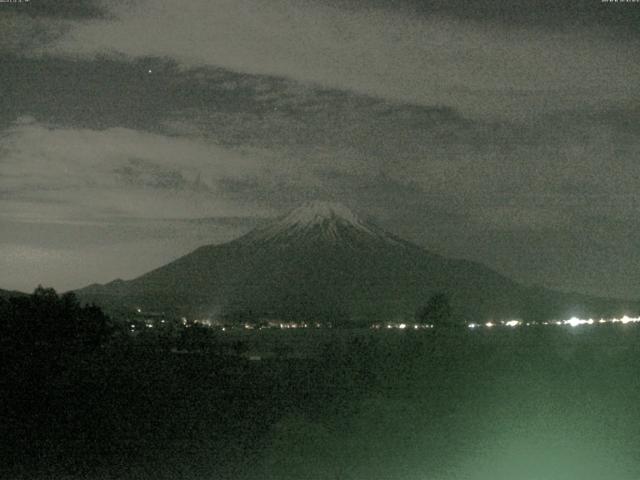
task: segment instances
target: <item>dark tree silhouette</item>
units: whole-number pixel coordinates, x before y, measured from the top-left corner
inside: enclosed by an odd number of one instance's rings
[[[197,324],[193,324],[181,330],[178,342],[179,348],[193,351],[218,353],[221,348],[217,333],[212,328]]]
[[[438,326],[450,325],[452,318],[452,310],[448,295],[444,293],[436,293],[430,297],[425,306],[418,310],[416,317],[418,322],[423,323],[429,323]]]
[[[38,286],[31,296],[14,297],[0,303],[0,337],[3,345],[14,350],[63,350],[69,353],[91,350],[103,343],[110,333],[110,321],[100,308],[94,305],[82,306],[73,292],[59,296],[54,289]]]

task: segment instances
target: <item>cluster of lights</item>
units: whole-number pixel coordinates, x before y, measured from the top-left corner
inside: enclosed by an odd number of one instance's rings
[[[201,325],[203,326],[210,327],[214,326],[214,324],[211,320],[207,319],[196,319],[192,321],[195,324]],[[185,326],[189,323],[188,322],[186,317],[181,317],[181,321],[184,326]]]
[[[272,321],[267,324],[269,325],[260,325],[260,326],[250,323],[246,323],[236,326],[226,325],[217,320],[205,319],[195,319],[192,323],[207,327],[218,327],[222,331],[241,329],[248,330],[260,330],[269,328],[272,329],[292,329],[325,328],[323,327],[331,328],[331,324],[324,324],[316,322],[312,323],[302,322],[282,322]],[[184,326],[188,326],[188,322],[186,318],[182,316],[182,322]]]
[[[640,323],[640,317],[630,317],[626,315],[620,318],[603,319],[595,320],[591,318],[587,319],[582,319],[577,317],[573,317],[567,320],[562,320],[538,322],[523,322],[519,320],[512,320],[496,322],[489,321],[484,323],[470,323],[467,325],[469,329],[475,329],[483,327],[490,328],[497,326],[504,326],[512,328],[522,326],[551,325],[576,327],[584,325],[588,325],[614,323],[628,324],[629,323]]]
[[[565,320],[546,321],[540,322],[533,321],[529,322],[525,322],[516,319],[496,321],[488,321],[484,323],[468,323],[467,326],[470,329],[502,327],[514,328],[522,326],[536,326],[541,325],[545,326],[550,325],[575,327],[586,325],[617,323],[623,324],[636,323],[640,323],[640,316],[636,317],[630,317],[626,315],[619,318],[612,318],[595,320],[591,318],[587,319],[583,319],[575,317]],[[389,329],[407,330],[434,329],[434,324],[412,323],[377,323],[370,326],[374,330]],[[310,324],[303,322],[296,323],[292,322],[268,322],[271,328],[275,327],[281,329],[291,329],[322,328],[323,324],[315,323]],[[194,323],[210,327],[212,327],[218,323],[208,319],[197,319]],[[251,330],[257,328],[249,323],[245,323],[241,327]],[[144,325],[148,328],[154,328],[155,325],[148,320]],[[188,326],[188,322],[186,317],[181,317],[181,322],[184,326]],[[136,329],[136,326],[132,323],[129,328],[133,333]],[[142,309],[137,306],[136,313],[142,313]],[[221,331],[227,331],[226,327],[222,326]],[[160,322],[164,324],[166,319],[161,319]],[[259,327],[260,330],[265,327]]]
[[[435,326],[431,324],[418,324],[396,323],[389,323],[387,324],[374,324],[370,327],[375,330],[386,329],[390,329],[388,330],[395,329],[403,330],[410,329],[416,330],[423,329],[430,329]]]
[[[305,328],[309,328],[309,324],[302,322],[304,323],[280,323],[279,326],[280,329],[290,329]]]

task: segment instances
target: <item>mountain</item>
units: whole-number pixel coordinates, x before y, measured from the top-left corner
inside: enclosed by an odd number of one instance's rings
[[[272,318],[288,320],[329,321],[339,324],[361,324],[394,319],[413,319],[415,312],[436,292],[446,292],[449,296],[457,319],[471,321],[505,318],[537,319],[566,318],[575,315],[605,315],[616,314],[638,307],[624,302],[523,286],[478,263],[443,257],[395,236],[364,220],[342,205],[323,202],[311,202],[294,210],[284,217],[228,243],[204,246],[168,264],[129,281],[119,280],[103,285],[92,285],[76,292],[82,300],[94,302],[109,310],[141,308],[184,315],[244,319]]]

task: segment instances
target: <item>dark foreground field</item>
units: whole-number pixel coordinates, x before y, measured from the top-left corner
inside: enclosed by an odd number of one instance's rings
[[[10,352],[2,352],[0,477],[15,479],[262,479],[447,480],[640,479],[640,334],[638,327],[617,325],[600,327],[563,327],[440,334],[432,332],[272,332],[268,338],[243,339],[259,350],[261,341],[278,347],[275,357],[252,361],[205,349],[197,353],[171,353],[158,342],[119,340],[80,358],[17,358]]]

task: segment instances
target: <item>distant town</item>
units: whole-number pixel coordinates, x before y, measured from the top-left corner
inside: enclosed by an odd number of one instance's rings
[[[159,312],[148,312],[138,307],[124,320],[128,323],[130,333],[135,334],[146,329],[165,329],[177,326],[188,327],[195,325],[222,331],[242,330],[246,331],[270,329],[274,330],[307,329],[331,329],[336,327],[330,322],[302,321],[295,322],[273,319],[261,319],[254,322],[233,323],[214,318],[196,318],[190,319],[184,316],[175,317]],[[515,319],[505,320],[488,321],[481,323],[469,322],[462,326],[470,330],[500,328],[509,328],[551,326],[565,326],[572,327],[617,324],[623,325],[640,323],[640,316],[634,317],[625,315],[620,317],[592,319],[573,317],[567,319],[548,321],[524,321]],[[391,322],[374,322],[367,327],[372,330],[431,330],[436,326],[432,323],[414,323],[403,321],[395,321]]]

